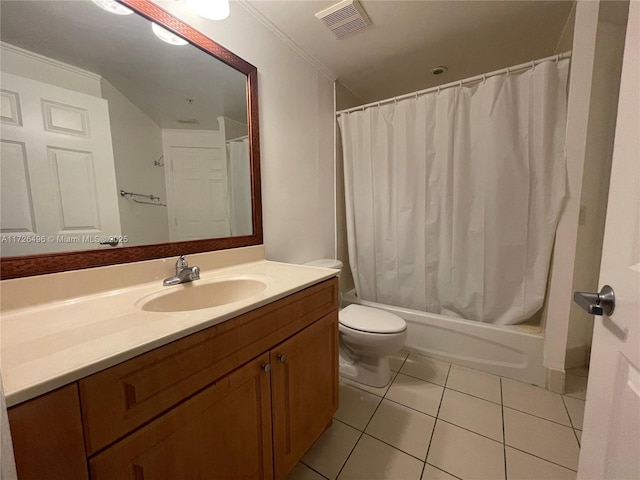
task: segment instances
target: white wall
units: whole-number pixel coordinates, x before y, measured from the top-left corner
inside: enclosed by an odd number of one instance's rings
[[[343,268],[340,280],[340,288],[342,292],[347,292],[355,287],[352,274],[349,264],[346,219],[344,172],[344,163],[342,147],[342,139],[339,128],[336,121],[336,207],[337,249],[337,259],[343,263]],[[335,84],[335,97],[336,111],[351,108],[366,103],[351,92],[338,81]]]
[[[296,263],[324,257],[333,257],[335,249],[334,174],[334,115],[333,80],[326,77],[237,2],[231,2],[231,15],[223,21],[207,20],[192,14],[182,2],[158,1],[161,6],[258,68],[258,77],[263,216],[265,253],[268,259]]]
[[[567,122],[567,142],[568,198],[558,226],[555,243],[553,267],[550,280],[544,354],[544,364],[550,370],[549,387],[555,391],[562,389],[570,325],[574,279],[581,284],[597,281],[597,266],[593,267],[591,263],[599,264],[599,258],[592,258],[601,249],[601,231],[597,225],[603,217],[602,202],[606,197],[605,186],[594,188],[592,184],[596,176],[607,171],[606,163],[611,161],[606,156],[608,137],[613,131],[610,122],[615,120],[615,111],[603,112],[603,105],[610,105],[612,92],[603,92],[602,83],[594,73],[597,69],[612,67],[609,57],[615,56],[606,50],[612,47],[611,43],[607,45],[602,34],[602,21],[599,17],[600,2],[587,0],[577,2],[574,33]],[[587,207],[587,215],[591,214],[590,226],[580,224],[580,207],[583,202],[593,204],[592,208]],[[574,320],[572,334],[582,342],[588,334],[589,326],[578,328]],[[607,72],[615,78],[615,71]],[[594,134],[605,131],[609,133]]]
[[[167,203],[164,168],[153,165],[163,155],[161,129],[147,116],[108,82],[102,79],[102,97],[108,101],[117,185],[118,191],[122,189],[135,193],[150,194],[160,197],[162,203]],[[129,245],[138,245],[164,243],[169,241],[167,207],[139,204],[118,195],[122,232],[129,237]]]
[[[576,259],[573,280],[573,291],[599,291],[598,281],[609,185],[617,109],[625,34],[625,26],[607,22],[599,22],[593,76],[590,118],[588,128],[588,143],[585,160],[580,203],[582,215],[579,220],[576,249]],[[593,317],[572,302],[570,313],[567,347],[566,367],[575,366],[581,352],[586,352],[591,343],[593,331]]]

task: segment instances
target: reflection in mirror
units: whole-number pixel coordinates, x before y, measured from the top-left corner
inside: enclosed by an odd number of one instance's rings
[[[2,119],[0,245],[2,257],[96,249],[110,250],[116,248],[204,239],[254,235],[246,75],[196,47],[163,29],[138,14],[112,14],[90,1],[2,1],[0,30],[1,48]]]

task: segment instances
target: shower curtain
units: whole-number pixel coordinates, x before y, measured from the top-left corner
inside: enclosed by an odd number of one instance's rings
[[[227,167],[229,188],[228,203],[227,208],[230,221],[231,236],[251,235],[253,232],[251,195],[251,181],[249,147],[249,141],[247,137],[239,139],[231,140],[227,142]]]
[[[517,324],[533,316],[543,304],[554,236],[566,188],[565,135],[566,111],[566,88],[569,60],[543,62],[522,73],[492,76],[469,86],[451,88],[339,115],[343,146],[349,258],[358,295],[366,300],[494,324]]]

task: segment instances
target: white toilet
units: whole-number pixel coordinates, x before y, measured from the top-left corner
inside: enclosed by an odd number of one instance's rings
[[[339,330],[340,348],[339,369],[340,375],[358,382],[375,387],[382,387],[388,384],[391,378],[389,356],[399,351],[405,344],[407,333],[407,328],[405,320],[398,316],[389,312],[374,308],[355,304],[351,304],[339,312]],[[342,262],[330,259],[322,259],[307,263],[305,265],[328,268],[342,269]]]

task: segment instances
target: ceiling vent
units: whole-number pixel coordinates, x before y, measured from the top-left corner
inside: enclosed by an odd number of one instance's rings
[[[371,21],[358,0],[344,0],[320,12],[316,13],[316,17],[322,21],[334,34],[339,39],[351,34],[368,26],[371,25]]]

